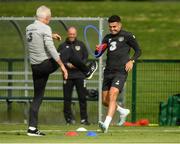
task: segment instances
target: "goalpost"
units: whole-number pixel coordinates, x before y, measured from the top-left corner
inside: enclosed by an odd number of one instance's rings
[[[33,96],[33,90],[31,70],[28,59],[28,53],[26,41],[25,36],[25,29],[28,24],[32,23],[36,19],[33,17],[0,17],[0,33],[3,38],[2,42],[0,39],[0,46],[2,50],[5,50],[6,54],[2,53],[0,55],[0,67],[2,63],[2,59],[23,59],[24,63],[21,65],[16,63],[16,67],[12,67],[11,71],[5,70],[0,69],[0,80],[2,83],[0,86],[0,96],[8,96],[6,97],[21,96],[28,97]],[[94,60],[96,58],[91,54],[94,50],[96,44],[100,44],[104,31],[108,31],[105,28],[106,21],[105,18],[95,17],[96,18],[88,17],[53,17],[50,23],[53,32],[57,32],[63,37],[61,42],[65,40],[67,27],[72,26],[76,26],[78,34],[78,39],[84,42],[88,48],[89,54],[89,58]],[[102,102],[101,98],[102,88],[102,78],[103,58],[97,59],[99,66],[98,70],[92,80],[87,80],[87,87],[91,89],[98,89],[99,96],[98,105],[98,116],[97,121],[102,119]],[[59,72],[55,72],[50,78],[46,87],[45,95],[55,96],[59,97],[62,93],[62,79],[60,79]],[[87,26],[92,26],[88,30],[84,31]],[[56,47],[58,47],[59,43],[55,42]],[[9,94],[6,94],[5,91],[9,91]]]

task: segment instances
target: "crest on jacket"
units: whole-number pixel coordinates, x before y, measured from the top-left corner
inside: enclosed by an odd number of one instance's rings
[[[78,51],[80,50],[80,46],[75,46],[75,50]]]
[[[121,42],[124,41],[124,37],[122,36],[117,39]]]

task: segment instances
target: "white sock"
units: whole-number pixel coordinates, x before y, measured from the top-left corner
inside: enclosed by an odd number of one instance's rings
[[[123,108],[118,105],[117,106],[117,110],[120,114],[124,114],[126,112],[124,108]]]
[[[106,118],[104,122],[105,127],[108,128],[111,122],[112,118],[113,117],[107,116],[106,117]]]
[[[29,127],[30,130],[35,130],[37,128],[30,126]]]

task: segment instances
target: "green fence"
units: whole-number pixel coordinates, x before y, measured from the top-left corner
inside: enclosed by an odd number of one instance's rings
[[[29,106],[33,96],[33,85],[31,69],[29,69],[28,74],[28,80],[24,80],[26,75],[24,71],[24,59],[14,59],[0,58],[0,123],[9,122],[16,123],[20,123],[27,122],[28,116]],[[58,124],[65,123],[63,113],[63,104],[62,79],[62,74],[58,71],[50,75],[46,88],[45,95],[45,99],[41,107],[39,116],[40,122],[44,123],[53,124]],[[98,120],[98,105],[97,100],[92,99],[88,100],[88,111],[89,119],[92,123],[96,123]],[[74,89],[73,96],[72,109],[75,116],[77,115],[76,119],[79,124],[80,118],[80,114],[76,91]],[[87,82],[88,89],[96,89],[98,86],[98,81],[92,79]],[[98,77],[97,73],[96,71],[94,79]]]
[[[180,93],[180,60],[140,60],[135,66],[133,70],[132,83],[132,121],[139,120],[137,119],[143,118],[147,118],[149,119],[151,123],[158,123],[158,121],[159,105],[161,101],[166,101],[170,95],[171,96]]]
[[[180,93],[180,60],[140,60],[135,63],[132,73],[130,71],[128,78],[125,89],[126,107],[131,109],[131,113],[129,117],[128,116],[128,121],[135,121],[144,118],[150,119],[150,123],[158,123],[159,106],[160,102],[165,101],[169,98],[167,97]],[[28,82],[24,80],[24,75],[20,73],[24,70],[23,63],[23,59],[0,59],[0,97],[24,97],[26,88],[21,89],[27,82],[29,87],[28,92],[28,96],[33,96],[33,91],[32,84],[31,73],[30,71],[28,77]],[[28,108],[26,102],[19,101],[13,102],[3,101],[1,98],[0,105],[0,122],[22,122],[27,119]],[[42,106],[40,112],[40,121],[46,123],[60,123],[64,122],[63,118],[62,109],[62,102],[60,103],[57,101],[45,101]],[[45,96],[56,97],[62,97],[62,83],[61,76],[55,73],[55,74],[51,76],[48,82],[47,88]],[[98,105],[97,101],[88,101],[88,108],[89,118],[91,122],[96,123],[98,120]],[[95,78],[88,82],[88,88],[96,89],[98,86],[98,73],[96,73]],[[79,112],[78,104],[76,102],[72,104],[76,116]],[[116,114],[114,121],[115,123],[118,117]],[[51,115],[51,117],[46,118],[46,115]],[[79,117],[76,119],[79,120]],[[11,74],[14,73],[14,75]]]

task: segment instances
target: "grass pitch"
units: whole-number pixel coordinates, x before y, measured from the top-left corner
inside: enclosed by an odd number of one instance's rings
[[[105,134],[100,132],[98,126],[96,125],[86,126],[85,128],[89,131],[93,131],[97,133],[97,136],[95,137],[86,136],[87,132],[78,132],[79,136],[69,137],[70,136],[65,136],[65,133],[69,131],[74,131],[78,128],[84,126],[80,125],[69,126],[63,125],[40,125],[40,129],[41,131],[46,133],[46,136],[42,137],[30,137],[26,135],[26,130],[27,126],[26,125],[18,124],[1,124],[0,127],[0,143],[72,143],[70,144],[79,143],[132,143],[180,143],[180,127],[126,127],[110,126],[109,132]]]

